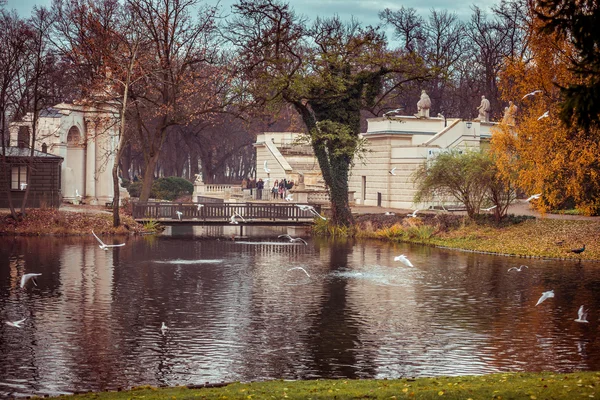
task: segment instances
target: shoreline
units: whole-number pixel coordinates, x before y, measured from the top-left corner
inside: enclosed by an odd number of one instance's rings
[[[417,218],[410,218],[406,216],[410,210],[363,207],[352,208],[356,221],[357,239],[369,239],[418,244],[459,251],[510,257],[573,261],[600,262],[600,217],[554,215],[536,216],[534,211],[528,210],[526,214],[509,217],[506,223],[499,226],[484,220],[477,222],[468,220],[459,213],[438,213],[430,211],[421,212]],[[0,210],[0,236],[86,236],[93,230],[98,234],[113,235],[143,235],[157,233],[140,224],[124,212],[121,213],[121,226],[117,228],[112,227],[112,213],[101,206],[66,205],[58,209],[30,209],[24,221],[15,223],[6,210]],[[571,249],[580,248],[585,243],[586,249],[582,255],[572,254]],[[317,233],[321,221],[317,221],[312,234]],[[514,206],[523,209],[522,203]]]
[[[416,378],[378,379],[373,378],[365,379],[354,378],[293,380],[277,379],[261,381],[194,384],[179,386],[137,386],[132,388],[101,391],[75,391],[71,394],[57,396],[78,399],[120,399],[143,398],[147,400],[160,399],[181,399],[200,398],[209,400],[214,399],[253,399],[276,398],[304,399],[355,398],[386,399],[406,398],[427,399],[447,398],[476,399],[488,398],[497,399],[535,399],[539,398],[568,399],[579,397],[594,398],[600,383],[600,372],[592,371],[582,371],[566,373],[545,372],[502,372],[480,375],[420,377]]]

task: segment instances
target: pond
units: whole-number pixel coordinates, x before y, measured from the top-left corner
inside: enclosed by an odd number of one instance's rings
[[[379,242],[308,240],[308,245],[288,243],[277,237],[285,228],[247,232],[249,238],[229,240],[185,235],[151,236],[124,238],[103,237],[106,243],[126,242],[126,246],[102,251],[93,237],[45,238],[0,238],[0,397],[71,393],[75,391],[126,388],[139,385],[177,385],[277,379],[350,378],[388,378],[492,373],[503,371],[566,371],[600,369],[600,345],[598,327],[600,296],[600,264],[512,258],[468,253],[431,247]],[[575,322],[580,305],[589,310],[588,323]],[[36,280],[19,287],[23,273],[42,273]],[[555,297],[535,306],[542,293],[554,289]],[[415,267],[408,267],[393,258],[404,253]],[[4,323],[24,319],[21,329]],[[519,272],[507,269],[523,264],[528,265]],[[236,235],[222,230],[223,237]],[[161,331],[163,321],[169,330]]]

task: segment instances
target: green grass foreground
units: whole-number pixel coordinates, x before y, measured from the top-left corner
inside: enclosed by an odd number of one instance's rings
[[[189,389],[185,387],[163,388],[141,387],[127,391],[91,393],[71,396],[66,396],[70,399],[170,399],[175,400],[188,399],[370,399],[507,399],[576,399],[600,397],[600,372],[581,372],[566,374],[545,373],[503,373],[479,376],[446,377],[391,380],[341,380],[275,381],[248,383],[234,383],[218,388]]]

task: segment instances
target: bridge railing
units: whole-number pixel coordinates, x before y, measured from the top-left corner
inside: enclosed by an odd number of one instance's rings
[[[276,203],[165,203],[159,202],[137,203],[133,203],[133,215],[134,219],[149,219],[162,220],[166,219],[181,220],[226,221],[230,219],[232,215],[239,214],[245,219],[278,221],[283,220],[312,220],[315,216],[309,211],[303,210],[291,203],[280,204]],[[320,206],[315,205],[315,210],[320,213]]]

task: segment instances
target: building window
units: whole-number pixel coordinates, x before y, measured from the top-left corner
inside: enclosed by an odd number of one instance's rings
[[[11,183],[11,189],[16,190],[25,190],[27,183],[27,166],[12,166]]]
[[[29,128],[26,126],[20,126],[18,131],[17,142],[17,146],[20,148],[29,148],[30,138]]]
[[[70,146],[78,146],[80,143],[80,133],[79,129],[75,126],[72,126],[68,132],[67,137],[67,145]]]
[[[367,193],[366,184],[367,186],[366,178],[367,178],[366,176],[362,176],[362,197],[363,203],[366,199]]]

